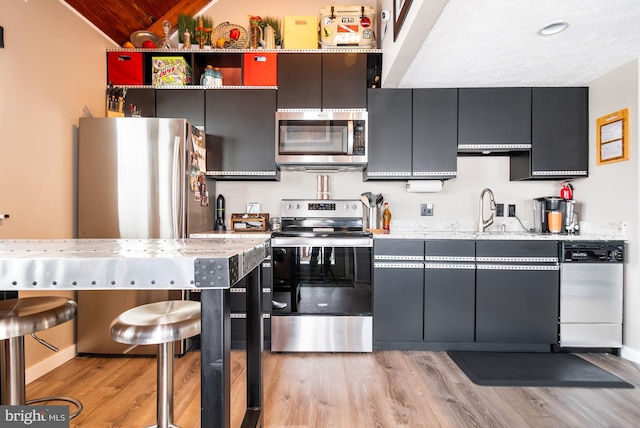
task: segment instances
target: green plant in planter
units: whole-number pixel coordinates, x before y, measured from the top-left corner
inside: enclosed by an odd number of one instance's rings
[[[266,16],[263,20],[264,25],[268,25],[272,27],[274,31],[275,35],[274,39],[276,46],[282,46],[281,24],[279,19],[271,16]]]
[[[191,43],[196,44],[195,32],[196,22],[193,16],[182,14],[178,14],[178,35],[179,43],[184,43],[183,37],[185,30],[188,29],[191,35]]]
[[[195,29],[195,39],[197,44],[198,35],[206,38],[208,44],[209,40],[209,36],[213,29],[213,21],[210,17],[203,15],[198,15],[193,18]]]

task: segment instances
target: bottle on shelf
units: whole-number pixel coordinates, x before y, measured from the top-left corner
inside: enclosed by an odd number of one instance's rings
[[[384,202],[384,209],[382,218],[383,222],[383,230],[385,234],[389,234],[390,232],[390,224],[392,216],[390,211],[388,202]]]

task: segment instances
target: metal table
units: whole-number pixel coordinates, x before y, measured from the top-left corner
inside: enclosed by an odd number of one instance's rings
[[[247,408],[241,427],[262,426],[263,387],[262,378],[263,327],[260,271],[259,266],[268,255],[269,239],[197,239],[153,239],[11,240],[0,240],[0,288],[7,291],[30,290],[116,290],[147,289],[199,289],[201,293],[202,332],[201,339],[201,427],[230,427],[230,286],[247,276]]]

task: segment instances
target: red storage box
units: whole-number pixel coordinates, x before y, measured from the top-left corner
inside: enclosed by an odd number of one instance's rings
[[[143,85],[143,53],[137,52],[121,51],[123,52],[107,52],[107,83],[112,83],[115,85]]]
[[[245,86],[277,86],[277,53],[264,53],[254,52],[252,53],[244,53],[243,66],[243,81]]]

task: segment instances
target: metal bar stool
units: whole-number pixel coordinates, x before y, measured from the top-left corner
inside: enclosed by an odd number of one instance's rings
[[[164,301],[142,305],[123,312],[111,324],[110,330],[111,338],[116,342],[135,345],[159,344],[157,364],[157,422],[154,427],[164,428],[177,427],[173,423],[173,401],[174,397],[173,384],[174,341],[185,339],[200,334],[201,330],[201,303],[196,301],[174,300],[176,301]]]
[[[56,401],[62,401],[71,403],[77,407],[76,413],[70,414],[70,419],[76,417],[83,409],[81,402],[71,397],[57,396],[47,397],[26,401],[25,392],[24,335],[29,334],[37,341],[55,352],[59,351],[56,347],[37,337],[35,332],[47,329],[71,320],[76,316],[77,306],[75,301],[63,297],[47,296],[39,296],[4,300],[0,301],[0,338],[2,342],[0,352],[0,374],[2,381],[0,395],[0,402],[4,405],[20,405]]]

